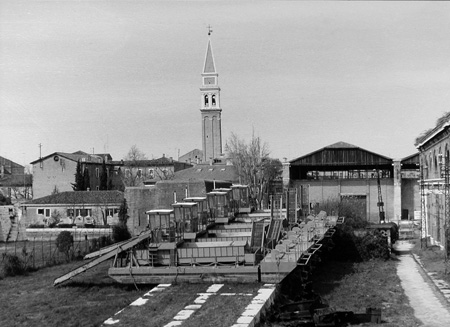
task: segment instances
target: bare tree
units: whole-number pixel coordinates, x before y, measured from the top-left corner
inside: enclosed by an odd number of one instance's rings
[[[268,191],[269,182],[281,176],[281,162],[277,159],[272,159],[268,156],[270,154],[267,143],[262,142],[261,138],[254,135],[254,132],[249,143],[232,133],[225,146],[227,152],[231,161],[235,167],[240,178],[241,183],[246,184],[250,187],[250,196],[254,199],[257,209],[263,208],[263,200]]]
[[[155,167],[154,170],[155,175],[161,180],[170,180],[174,179],[174,170],[169,168],[164,167],[164,168],[159,167]]]
[[[125,186],[137,186],[142,184],[144,179],[146,175],[145,169],[140,169],[141,161],[147,160],[146,155],[134,144],[130,149],[127,154],[124,158],[124,163],[123,170],[125,170],[121,172],[121,177],[123,182]]]

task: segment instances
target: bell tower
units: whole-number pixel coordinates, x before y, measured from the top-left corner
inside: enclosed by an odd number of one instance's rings
[[[222,154],[221,116],[222,110],[220,104],[220,88],[218,85],[218,74],[216,71],[210,37],[207,46],[205,59],[202,74],[202,86],[200,87],[201,97],[201,103],[202,131],[202,139],[203,161],[205,163],[212,161]],[[208,35],[210,36],[212,31],[210,26],[208,26]]]

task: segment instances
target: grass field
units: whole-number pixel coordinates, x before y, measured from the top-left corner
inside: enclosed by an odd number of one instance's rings
[[[320,273],[315,274],[314,283],[314,288],[330,305],[338,310],[347,311],[352,311],[356,313],[365,313],[366,307],[377,307],[382,309],[382,318],[383,326],[388,327],[408,327],[421,325],[420,321],[415,318],[413,310],[410,306],[407,298],[401,286],[400,280],[396,272],[396,264],[397,260],[396,256],[392,255],[390,260],[373,260],[366,262],[359,263],[339,262],[329,262],[321,268]],[[380,326],[377,324],[373,324],[367,323],[362,326]]]
[[[429,246],[422,249],[419,239],[415,241],[411,241],[415,243],[415,245],[413,249],[413,253],[419,256],[420,260],[426,269],[430,272],[436,272],[436,278],[444,280],[450,284],[450,259],[446,259],[444,250],[442,250],[437,246]]]
[[[413,310],[408,304],[408,300],[402,288],[396,272],[397,257],[393,254],[389,260],[380,259],[357,263],[352,262],[332,261],[322,262],[314,272],[312,279],[312,289],[317,294],[331,307],[338,311],[351,311],[355,313],[365,313],[368,307],[382,308],[382,326],[389,327],[405,327],[420,326],[421,322],[414,317]],[[262,326],[267,327],[296,326],[288,322],[274,322],[266,321]],[[294,295],[289,298],[283,298],[278,306],[297,300]],[[380,324],[370,323],[365,323],[358,326],[380,326]]]
[[[132,286],[125,286],[118,284],[107,276],[108,263],[99,266],[88,272],[76,277],[61,287],[53,287],[54,279],[77,267],[81,262],[44,268],[24,276],[8,277],[0,280],[0,325],[4,327],[17,326],[99,326],[102,322],[149,290],[153,286],[141,287],[139,291]]]
[[[8,277],[0,280],[0,324],[2,326],[99,326],[107,319],[148,291],[154,286],[140,287],[137,291],[133,285],[127,286],[118,284],[107,276],[108,261],[56,288],[52,287],[54,279],[83,264],[79,262],[44,268],[24,276]],[[393,254],[390,260],[375,260],[359,263],[329,261],[321,264],[314,273],[313,286],[314,291],[322,296],[330,305],[338,310],[345,310],[361,313],[365,312],[366,307],[382,307],[383,326],[392,327],[401,327],[420,326],[419,321],[415,319],[396,274],[396,258]],[[151,310],[156,313],[150,324],[146,314],[139,315],[138,322],[150,326],[160,326],[158,322],[167,321],[179,309],[192,302],[190,294],[199,292],[202,285],[187,285],[188,290],[178,285],[161,297],[155,297]],[[244,305],[238,302],[225,305],[233,298],[217,297],[206,303],[203,311],[196,313],[209,326],[223,326],[224,321],[216,314],[218,307],[239,308]],[[431,249],[426,251],[432,259],[425,260],[428,264],[433,263],[440,267],[441,260],[438,256],[441,252],[435,253]],[[237,310],[231,311],[220,316],[228,317],[230,322],[235,322]],[[263,326],[290,326],[287,324],[267,323]],[[380,326],[375,324],[366,324],[363,326]],[[190,326],[187,320],[185,326]],[[249,289],[249,293],[255,292]]]

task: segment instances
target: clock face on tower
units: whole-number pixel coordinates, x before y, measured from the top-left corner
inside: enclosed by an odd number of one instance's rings
[[[213,77],[205,77],[204,80],[204,85],[214,85],[215,83],[215,78]]]

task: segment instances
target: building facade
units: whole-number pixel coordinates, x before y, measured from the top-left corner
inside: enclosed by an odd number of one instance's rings
[[[83,226],[87,223],[91,224],[100,225],[112,224],[117,223],[119,208],[123,202],[124,196],[123,192],[117,191],[68,191],[47,196],[32,200],[21,205],[24,222],[26,226],[33,225],[48,225],[54,219],[69,224],[75,224]]]
[[[112,180],[107,183],[113,185],[113,189],[120,189],[120,179],[114,175],[115,164],[109,154],[90,154],[80,151],[72,153],[56,152],[31,162],[33,166],[33,192],[34,198],[40,198],[58,192],[72,191],[78,162],[81,164],[81,171],[89,176],[89,184],[87,187],[91,190],[98,190],[100,187],[100,174],[102,170],[103,161],[105,161],[108,177]]]
[[[284,170],[283,179],[285,186],[297,189],[299,209],[305,214],[314,213],[318,207],[323,208],[327,204],[349,202],[360,208],[361,216],[369,221],[377,223],[381,220],[388,221],[397,221],[401,219],[413,219],[416,211],[420,211],[420,202],[418,182],[418,154],[397,161],[344,142],[339,142],[283,164]]]
[[[422,215],[422,239],[427,239],[433,244],[445,247],[445,231],[449,224],[449,209],[446,205],[446,195],[449,186],[448,175],[450,160],[450,114],[446,114],[438,120],[435,127],[427,131],[418,137],[415,144],[420,153],[420,164],[421,180],[420,187]]]

